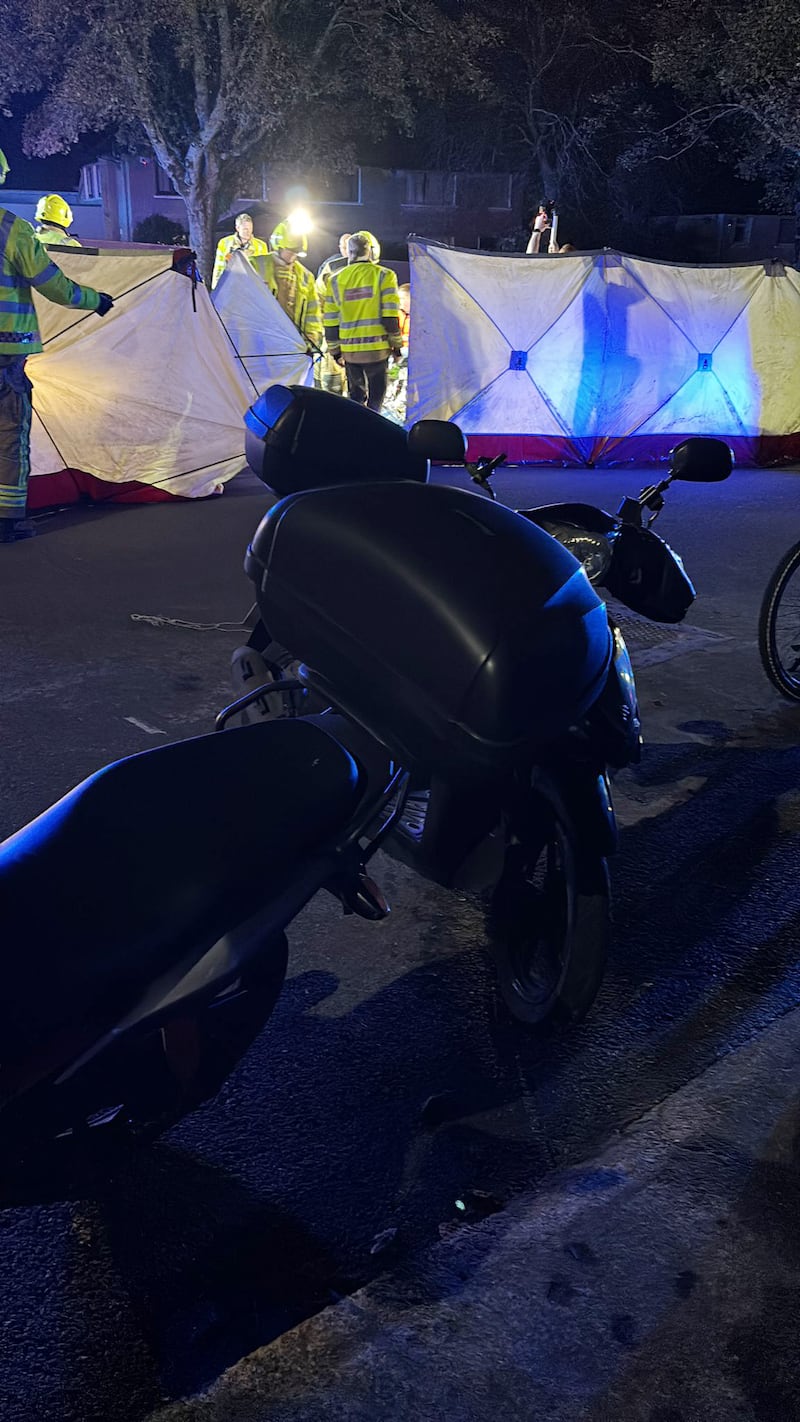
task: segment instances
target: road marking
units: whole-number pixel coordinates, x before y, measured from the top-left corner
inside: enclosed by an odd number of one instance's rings
[[[150,735],[166,735],[166,732],[158,728],[156,728],[143,721],[131,716],[128,716],[123,719]]]

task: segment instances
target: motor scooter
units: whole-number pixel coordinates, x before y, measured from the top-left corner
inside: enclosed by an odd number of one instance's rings
[[[287,480],[310,486],[281,500],[261,524],[247,557],[270,632],[304,659],[298,674],[260,688],[267,697],[300,696],[280,719],[234,727],[235,716],[258,699],[258,689],[221,714],[218,732],[146,751],[102,768],[0,846],[0,912],[5,950],[0,1067],[0,1137],[5,1165],[64,1143],[82,1148],[110,1131],[145,1135],[165,1128],[215,1093],[269,1019],[287,969],[287,931],[308,900],[324,888],[348,911],[378,921],[390,911],[367,867],[384,844],[439,883],[488,882],[504,995],[519,1018],[534,1023],[587,1011],[599,984],[608,940],[607,854],[616,839],[606,770],[638,747],[638,716],[627,656],[579,558],[536,522],[475,494],[428,485],[428,460],[464,446],[452,425],[410,433],[362,411],[332,395],[272,390],[287,419],[257,439]],[[309,470],[303,448],[328,429],[327,453]]]
[[[340,732],[357,756],[381,747],[410,771],[408,798],[384,849],[425,877],[447,887],[489,894],[488,919],[502,994],[513,1015],[529,1025],[585,1015],[600,987],[609,939],[610,901],[606,860],[617,844],[609,774],[639,758],[641,737],[633,671],[621,631],[604,605],[586,600],[589,587],[601,586],[644,615],[663,622],[683,619],[696,594],[678,556],[650,528],[674,479],[715,481],[731,472],[731,451],[720,441],[690,438],[675,450],[668,475],[611,514],[583,503],[503,513],[498,522],[464,491],[428,484],[427,456],[464,467],[493,500],[491,476],[505,456],[470,464],[461,432],[450,422],[421,421],[407,435],[361,407],[295,388],[272,387],[247,412],[248,465],[282,500],[264,519],[248,551],[245,568],[255,585],[261,621],[252,640],[263,654],[264,681],[224,717],[258,704],[270,713],[297,716],[327,705],[345,720]],[[544,531],[580,565],[553,593],[553,545],[530,547],[515,567],[515,544],[524,524]],[[494,691],[491,723],[481,724],[474,708]],[[462,645],[463,665],[442,661],[451,638]],[[330,439],[335,420],[350,436]]]

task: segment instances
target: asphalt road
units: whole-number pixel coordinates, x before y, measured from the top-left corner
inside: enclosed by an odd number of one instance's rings
[[[252,1348],[434,1237],[456,1217],[455,1199],[475,1189],[505,1200],[553,1167],[581,1160],[619,1129],[800,1000],[798,844],[800,829],[800,712],[771,692],[758,663],[754,632],[761,592],[777,556],[800,535],[800,481],[791,472],[738,471],[725,486],[674,488],[659,527],[683,556],[700,592],[683,636],[630,629],[649,746],[641,768],[618,777],[616,796],[624,831],[614,866],[615,945],[605,987],[587,1024],[548,1042],[534,1040],[499,1007],[477,913],[467,900],[424,885],[388,860],[375,871],[396,910],[381,927],[341,919],[333,902],[312,903],[291,934],[290,980],[272,1022],[217,1100],[130,1161],[127,1171],[69,1196],[0,1212],[0,1266],[3,1276],[0,1411],[3,1422],[137,1422],[164,1399],[195,1391]],[[251,599],[240,560],[266,501],[263,489],[242,478],[219,499],[187,505],[80,510],[43,520],[37,540],[0,551],[0,626],[3,654],[0,832],[8,834],[107,759],[204,730],[229,694],[227,663]],[[501,496],[518,505],[579,496],[611,507],[650,478],[632,471],[511,471],[497,481]],[[131,620],[136,613],[202,624],[207,631]],[[374,1240],[386,1230],[398,1231],[387,1251],[371,1253]]]

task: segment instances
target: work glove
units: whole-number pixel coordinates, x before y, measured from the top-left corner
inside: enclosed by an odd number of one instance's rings
[[[345,364],[340,347],[328,347],[329,353],[337,364],[341,366]]]
[[[390,347],[391,356],[397,361],[400,361],[403,353],[402,346],[399,345]]]
[[[99,294],[99,301],[95,311],[101,317],[106,315],[112,308],[114,304],[113,298],[109,294],[100,292]]]

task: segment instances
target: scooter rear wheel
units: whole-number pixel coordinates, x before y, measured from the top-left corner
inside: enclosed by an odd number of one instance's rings
[[[513,845],[508,852],[505,870],[492,899],[489,926],[501,994],[513,1017],[528,1026],[539,1026],[561,1020],[580,1021],[595,1001],[603,978],[610,937],[610,887],[605,857],[584,847],[573,825],[553,805],[543,799],[538,807],[542,833],[536,845]]]

